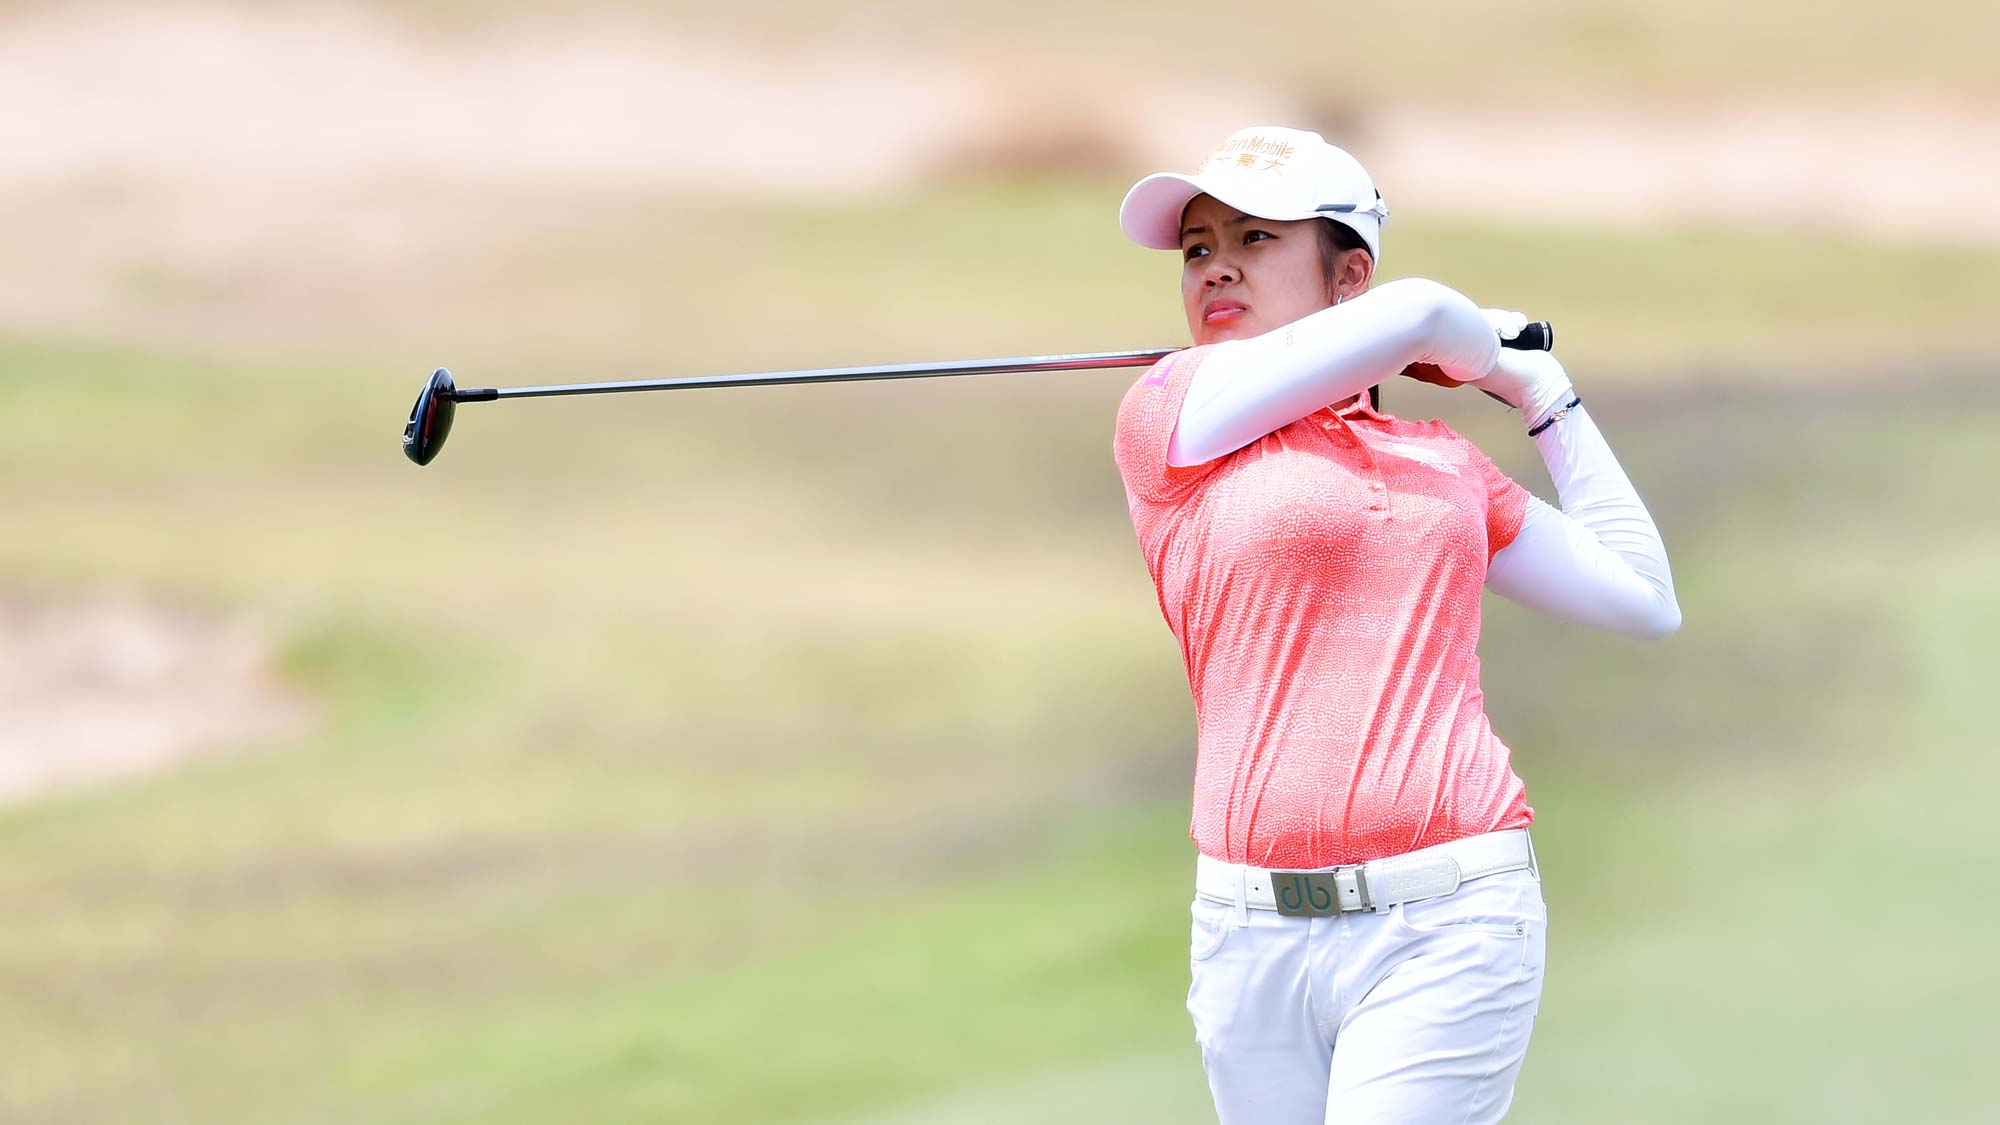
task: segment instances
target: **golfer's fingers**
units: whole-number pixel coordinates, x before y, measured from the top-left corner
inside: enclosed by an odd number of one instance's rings
[[[1502,340],[1512,340],[1519,336],[1529,323],[1527,315],[1517,311],[1498,309],[1480,309],[1482,313]]]

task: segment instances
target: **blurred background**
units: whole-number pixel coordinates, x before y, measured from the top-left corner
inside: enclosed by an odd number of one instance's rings
[[[480,386],[1184,344],[1174,259],[1124,242],[1114,208],[1135,175],[1192,165],[1228,132],[1252,122],[1316,127],[1363,158],[1394,207],[1380,277],[1423,275],[1556,323],[1563,357],[1666,532],[1687,626],[1657,647],[1598,637],[1490,601],[1483,649],[1491,715],[1530,788],[1552,922],[1549,984],[1512,1121],[1982,1122],[2000,1119],[1986,1060],[1999,1045],[1990,677],[2000,668],[2000,441],[2000,204],[2000,6],[1561,0],[1308,10],[1275,3],[916,3],[33,3],[0,1],[0,1112],[6,1122],[781,1122],[807,1125],[1214,1120],[1185,1011],[1192,708],[1129,525],[1108,442],[1128,371],[467,406],[446,456],[419,471],[397,452],[402,420],[432,366]],[[1554,495],[1519,424],[1482,396],[1390,385],[1389,410],[1451,421],[1533,489]]]

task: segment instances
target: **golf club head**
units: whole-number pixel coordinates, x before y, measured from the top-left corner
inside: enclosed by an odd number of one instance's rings
[[[440,367],[432,374],[413,407],[402,438],[403,453],[418,466],[427,465],[441,449],[450,431],[455,412],[455,384],[448,370]]]

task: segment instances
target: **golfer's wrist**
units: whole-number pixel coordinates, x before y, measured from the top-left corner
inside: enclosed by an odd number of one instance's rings
[[[1530,431],[1540,427],[1577,397],[1573,385],[1567,378],[1545,381],[1532,388],[1520,406],[1523,422]]]

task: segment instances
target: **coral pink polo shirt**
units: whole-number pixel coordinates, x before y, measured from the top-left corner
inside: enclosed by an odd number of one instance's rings
[[[1197,752],[1191,837],[1209,857],[1270,868],[1311,868],[1366,861],[1485,832],[1527,826],[1533,817],[1506,747],[1489,729],[1479,679],[1480,598],[1490,557],[1518,535],[1530,495],[1442,422],[1408,422],[1374,412],[1363,399],[1339,413],[1327,407],[1233,453],[1196,466],[1170,467],[1165,456],[1191,380],[1208,349],[1196,348],[1165,358],[1132,386],[1120,405],[1114,444],[1134,526],[1168,625],[1179,639],[1196,710]]]

